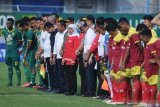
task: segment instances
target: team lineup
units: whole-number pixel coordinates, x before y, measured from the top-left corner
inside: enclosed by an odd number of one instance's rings
[[[99,17],[95,19],[95,17],[91,15],[79,18],[78,22],[76,24],[73,17],[68,17],[64,20],[61,20],[56,12],[51,14],[45,14],[40,17],[24,17],[16,22],[11,18],[7,18],[6,27],[2,32],[6,42],[6,54],[5,59],[8,70],[8,82],[7,86],[13,86],[12,80],[13,76],[13,68],[15,69],[17,78],[17,86],[24,88],[33,88],[48,93],[63,94],[67,96],[72,96],[74,95],[88,97],[92,97],[96,99],[102,99],[104,103],[115,105],[131,105],[139,107],[143,106],[156,107],[160,107],[160,94],[158,91],[158,84],[160,61],[160,41],[156,32],[154,29],[154,24],[160,26],[159,14],[155,17],[146,14],[143,18],[143,23],[139,23],[135,28],[131,26],[127,18],[123,17],[117,20],[111,17],[106,18],[104,17]],[[22,63],[25,76],[25,83],[21,84],[21,74],[20,63]],[[80,88],[80,92],[77,92],[77,72],[79,73],[81,85]],[[24,56],[22,62],[20,62],[20,55]],[[38,81],[36,81],[36,73],[38,76]],[[21,46],[23,50],[19,50]]]

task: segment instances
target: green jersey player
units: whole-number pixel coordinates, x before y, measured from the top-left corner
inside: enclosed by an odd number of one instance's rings
[[[7,21],[6,26],[8,27],[2,31],[3,36],[4,35],[6,42],[6,57],[5,55],[6,62],[8,69],[8,86],[12,86],[13,69],[13,67],[15,68],[17,76],[18,81],[17,82],[17,86],[20,86],[21,80],[21,74],[19,66],[19,58],[20,60],[19,53],[19,48],[22,42],[22,39],[21,34],[18,29],[17,29],[13,27],[14,23],[14,20],[12,18],[8,18]]]
[[[29,86],[27,87],[31,87],[36,85],[35,80],[36,73],[35,68],[36,61],[35,56],[35,55],[37,48],[37,40],[36,36],[34,32],[31,28],[28,22],[24,21],[22,21],[20,25],[20,26],[24,32],[25,31],[26,31],[27,43],[27,45],[24,56],[24,59],[26,63],[25,65],[28,66],[29,66],[29,67],[31,71],[31,82]]]

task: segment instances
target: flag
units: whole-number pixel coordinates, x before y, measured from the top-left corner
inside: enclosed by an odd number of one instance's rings
[[[101,89],[108,91],[110,91],[109,88],[108,83],[106,79],[105,78],[102,84]]]
[[[45,78],[45,68],[44,64],[41,64],[40,73],[43,78],[44,80]]]

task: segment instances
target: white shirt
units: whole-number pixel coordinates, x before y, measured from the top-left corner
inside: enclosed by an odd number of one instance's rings
[[[41,35],[40,42],[41,40],[40,44],[44,51],[44,58],[50,57],[51,46],[50,45],[50,33],[49,33],[46,31],[45,31],[41,33]]]
[[[104,57],[105,49],[105,43],[106,45],[105,36],[109,33],[106,31],[104,35],[102,34],[101,33],[98,41],[99,46],[98,44],[98,55],[102,57]]]
[[[60,50],[62,46],[64,40],[64,36],[67,30],[66,30],[62,33],[58,32],[55,37],[55,41],[54,45],[53,54],[56,54],[56,58],[58,59],[62,59],[61,55],[60,54]]]
[[[83,53],[84,55],[88,52],[86,51],[89,50],[93,42],[95,37],[96,37],[96,34],[93,27],[90,27],[87,31],[85,35],[84,42],[84,49]]]

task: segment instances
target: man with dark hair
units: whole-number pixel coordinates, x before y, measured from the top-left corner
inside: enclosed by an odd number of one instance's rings
[[[37,25],[37,18],[36,17],[32,17],[31,19],[30,17],[30,21],[31,27],[34,31],[35,32],[37,28],[36,23]]]
[[[34,86],[33,87],[33,88],[40,89],[43,87],[45,87],[46,83],[45,85],[45,81],[46,77],[48,76],[46,76],[44,80],[43,76],[40,74],[40,70],[44,63],[43,58],[43,54],[42,54],[44,51],[41,44],[43,43],[41,43],[42,41],[41,39],[42,33],[44,30],[44,24],[43,19],[39,17],[39,18],[32,17],[31,20],[32,27],[35,29],[34,32],[37,39],[37,45],[38,47],[35,55],[36,63],[36,71],[38,75],[39,83],[38,85]]]
[[[82,55],[83,51],[84,50],[80,51],[78,50],[80,49],[77,49],[76,54],[78,58],[79,70],[80,77],[81,83],[81,89],[79,93],[77,93],[77,95],[82,96],[84,96],[86,94],[87,90],[87,85],[86,80],[85,69],[83,61],[83,53]],[[88,27],[86,23],[86,19],[84,17],[79,19],[81,20],[79,21],[77,26],[80,30],[80,34],[79,39],[78,46],[79,48],[81,44],[84,39],[86,31],[87,31]]]
[[[143,17],[144,23],[148,28],[149,29],[151,30],[152,34],[153,37],[157,38],[158,37],[156,32],[153,27],[154,27],[152,23],[150,22],[153,20],[153,16],[149,15],[146,15]]]
[[[70,24],[74,24],[74,18],[72,17],[67,17],[66,20],[66,24],[67,28]]]
[[[136,75],[132,75],[131,69],[129,57],[127,58],[127,62],[124,58],[126,57],[126,51],[128,56],[130,54],[128,54],[129,52],[127,48],[127,46],[129,43],[130,37],[131,39],[133,35],[136,34],[136,29],[131,26],[130,25],[128,19],[124,18],[126,17],[121,17],[118,22],[118,27],[122,35],[125,36],[121,45],[122,50],[121,61],[122,62],[120,66],[120,67],[123,72],[122,71],[122,76],[121,80],[123,84],[123,88],[122,86],[123,89],[122,89],[124,93],[123,94],[123,98],[125,98],[123,102],[124,103],[131,103],[132,99],[132,97],[130,97],[130,94],[132,94],[131,77],[135,78],[133,77]],[[127,99],[128,96],[128,101]],[[126,102],[127,101],[129,102]]]
[[[86,22],[88,26],[89,25],[95,24],[95,19],[92,15],[88,15],[86,18]]]
[[[58,93],[64,93],[66,90],[66,85],[65,80],[64,73],[62,69],[62,57],[60,53],[60,50],[62,46],[64,40],[64,36],[67,30],[66,29],[66,24],[64,20],[60,20],[59,22],[58,20],[57,27],[58,33],[56,34],[55,39],[53,51],[53,61],[55,64],[55,70],[57,70],[56,72],[60,73],[58,74],[59,76],[59,82],[58,87],[59,85],[59,90],[55,92]]]
[[[22,18],[22,21],[28,22],[29,26],[30,24],[30,18],[26,16]]]
[[[159,42],[158,39],[153,37],[150,29],[144,29],[140,34],[141,41],[142,39],[146,44],[145,48],[144,49],[144,64],[143,62],[144,70],[144,83],[145,87],[141,89],[144,89],[142,90],[144,94],[143,94],[142,98],[146,99],[141,101],[144,101],[138,105],[136,106],[144,106],[148,105],[151,106],[155,106],[156,95],[157,93],[158,76],[159,72],[158,74],[160,62],[158,54],[158,52],[160,49],[159,45],[157,49],[156,44]],[[151,61],[151,59],[157,60],[155,61]]]
[[[52,76],[49,76],[51,83],[50,85],[53,87],[51,87],[53,91],[54,92],[58,92],[59,90],[59,74],[58,70],[55,70],[55,63],[53,61],[53,54],[55,39],[55,35],[56,35],[58,31],[57,30],[52,23],[49,22],[45,24],[46,31],[50,34],[50,47],[51,45],[50,53],[50,57],[49,61],[51,66],[53,66],[53,68],[50,72],[50,75]]]
[[[141,23],[139,24],[138,25],[136,29],[137,32],[140,33],[145,29],[147,29],[147,26],[145,24]]]
[[[34,32],[30,27],[29,23],[25,21],[22,21],[20,25],[21,28],[22,26],[22,30],[26,32],[27,41],[27,45],[26,50],[24,56],[24,58],[23,58],[26,63],[24,64],[29,67],[31,71],[31,83],[27,86],[30,87],[34,86],[36,85],[35,80],[36,73],[35,66],[36,63],[35,54],[37,50],[37,39],[35,34],[34,33]]]
[[[85,70],[87,82],[87,92],[85,96],[91,97],[95,96],[96,92],[96,73],[94,68],[96,63],[96,61],[94,55],[91,55],[89,59],[90,59],[89,61],[85,60],[83,61],[87,64]],[[95,37],[96,37],[96,34],[94,30],[95,18],[93,16],[89,15],[88,15],[86,19],[86,21],[88,28],[87,32],[85,33],[85,37],[83,41],[83,43],[79,48],[81,52],[83,49],[83,57],[85,57],[87,53],[87,49],[88,51],[91,46],[93,42]]]
[[[108,45],[107,47],[109,35],[105,28],[105,18],[103,17],[98,17],[96,20],[96,31],[100,33],[100,34],[97,35],[93,42],[91,47],[90,48],[87,52],[86,56],[85,56],[84,60],[88,60],[92,52],[93,53],[94,53],[96,57],[97,65],[97,75],[99,80],[98,91],[97,96],[94,98],[100,99],[104,99],[106,96],[107,93],[107,98],[109,97],[109,93],[104,92],[106,91],[101,90],[102,83],[104,79],[104,78],[101,77],[104,76],[104,72],[106,72],[106,70],[102,68],[105,67],[106,69],[107,65],[106,66],[107,61],[108,47]],[[105,62],[105,66],[104,64]]]
[[[124,36],[119,32],[118,28],[118,24],[112,22],[108,24],[107,23],[106,29],[113,39],[109,42],[111,46],[112,50],[111,49],[112,56],[109,55],[109,57],[112,57],[108,59],[112,60],[109,62],[111,62],[111,66],[112,68],[110,73],[112,85],[113,89],[112,87],[113,95],[111,103],[110,101],[109,101],[105,103],[112,104],[121,104],[124,99],[121,93],[122,87],[125,86],[121,84],[124,82],[121,82],[121,78],[122,72],[119,67],[119,66],[122,62],[121,61],[121,57],[120,57],[122,54],[121,43],[122,45],[123,39],[126,37]]]
[[[123,17],[121,17],[118,22],[119,29],[122,34],[123,35],[128,37],[132,36],[131,35],[136,33],[136,29],[131,26],[130,25],[128,19],[127,19]],[[127,37],[127,39],[128,39],[128,38]]]
[[[41,52],[42,49],[43,54],[43,58],[45,59],[43,59],[46,66],[47,73],[48,75],[47,74],[48,80],[48,90],[46,90],[48,93],[53,92],[53,81],[54,83],[53,78],[53,74],[54,66],[50,64],[50,53],[51,49],[50,40],[50,33],[48,32],[48,28],[46,27],[51,26],[53,26],[52,23],[48,22],[46,22],[44,26],[44,30],[45,28],[44,32],[43,30],[40,36],[40,42],[39,47]],[[37,64],[40,64],[41,57],[42,57],[40,53],[40,58],[37,58],[37,62],[40,62]],[[44,83],[39,85],[42,87],[44,86]],[[40,82],[42,83],[41,80]],[[43,92],[43,89],[42,90]]]
[[[44,23],[48,22],[48,16],[49,18],[50,14],[42,14],[42,19],[44,22]]]
[[[23,47],[22,54],[24,58],[24,54],[26,50],[27,44],[27,38],[26,35],[27,37],[25,30],[24,32],[21,26],[22,25],[24,24],[22,23],[28,23],[26,24],[30,25],[30,19],[28,17],[24,17],[23,19],[22,17],[21,23],[20,21],[19,26],[20,30],[21,28],[22,36]],[[23,88],[28,86],[29,84],[30,86],[31,78],[31,72],[29,66],[26,66],[25,62],[26,64],[26,60],[23,60],[22,62],[23,68],[25,75],[26,80],[24,84],[22,86]]]
[[[7,29],[3,30],[2,33],[4,35],[6,42],[6,57],[5,55],[6,62],[8,69],[8,86],[12,86],[13,69],[13,67],[15,68],[17,76],[17,86],[20,86],[21,84],[21,74],[19,66],[19,60],[20,62],[19,55],[19,48],[22,43],[22,39],[21,34],[18,29],[14,28],[13,29],[14,21],[12,18],[8,18],[7,20],[6,27],[7,25]]]

